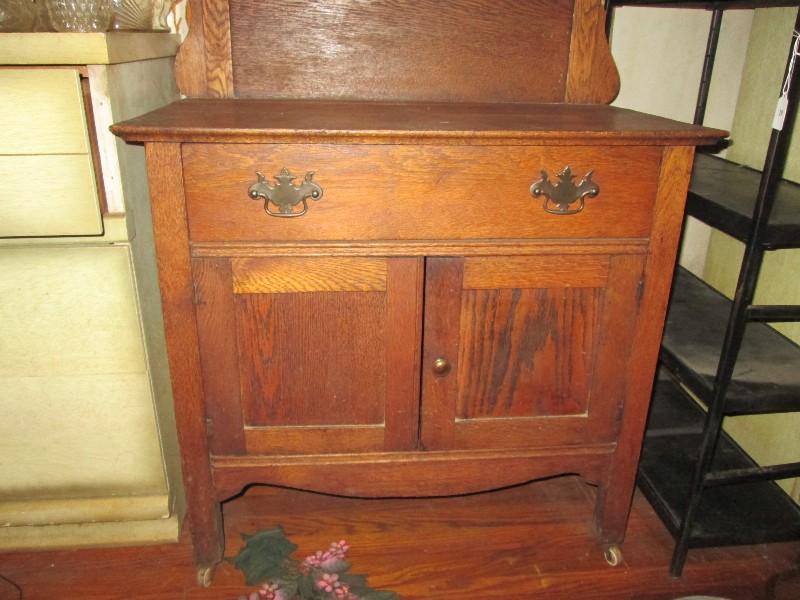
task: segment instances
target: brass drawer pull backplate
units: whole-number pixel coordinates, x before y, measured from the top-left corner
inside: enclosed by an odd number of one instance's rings
[[[299,217],[307,213],[307,197],[318,201],[323,195],[323,188],[313,181],[314,172],[307,172],[302,183],[298,186],[293,183],[296,177],[290,173],[288,169],[283,167],[278,176],[274,176],[275,185],[268,182],[266,177],[260,172],[255,172],[259,180],[250,186],[248,193],[249,197],[255,200],[264,199],[264,211],[271,216],[280,217]],[[295,210],[296,206],[302,202],[302,210]],[[271,205],[277,206],[277,211],[272,209]]]
[[[586,197],[594,198],[600,193],[599,185],[592,180],[592,171],[588,172],[577,185],[573,181],[575,176],[567,165],[561,172],[557,173],[558,182],[552,184],[545,169],[541,171],[541,179],[533,183],[530,188],[530,193],[535,197],[544,196],[543,209],[550,214],[564,215],[574,214],[583,211]],[[569,207],[576,202],[580,202],[578,206],[574,208]]]

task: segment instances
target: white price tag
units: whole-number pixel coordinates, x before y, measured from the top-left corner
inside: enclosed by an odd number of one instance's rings
[[[784,95],[781,95],[778,100],[773,120],[772,127],[775,130],[781,131],[783,128],[786,114],[788,107],[788,97]]]

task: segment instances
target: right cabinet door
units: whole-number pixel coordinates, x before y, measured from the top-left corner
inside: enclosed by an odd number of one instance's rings
[[[636,254],[545,254],[533,256],[499,256],[428,259],[426,269],[421,437],[425,450],[516,448],[579,445],[614,441],[624,405],[624,378],[636,322],[644,256]]]

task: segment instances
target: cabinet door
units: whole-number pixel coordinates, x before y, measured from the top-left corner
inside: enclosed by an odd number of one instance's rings
[[[643,256],[573,255],[503,257],[431,258],[427,262],[423,365],[422,444],[428,450],[539,447],[613,442],[623,403],[625,369],[636,318]]]
[[[263,258],[204,258],[193,261],[197,315],[205,396],[213,454],[315,454],[415,449],[418,441],[419,375],[423,274],[423,260],[411,258],[313,257],[309,258],[271,257]]]

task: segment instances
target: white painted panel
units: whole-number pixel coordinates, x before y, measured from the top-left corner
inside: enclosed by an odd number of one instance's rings
[[[0,154],[44,154],[88,153],[90,149],[87,135],[82,92],[78,71],[71,69],[1,69],[0,74]]]
[[[123,374],[59,376],[46,372],[37,377],[0,377],[0,468],[0,499],[45,498],[52,495],[63,496],[67,489],[71,497],[83,497],[166,493],[154,413],[149,394],[149,383],[145,374]],[[50,359],[58,364],[57,354]]]
[[[67,375],[145,373],[145,363],[130,265],[128,246],[106,246],[20,247],[3,249],[0,255],[0,318],[4,330],[0,340],[0,377],[20,376]]]
[[[72,235],[98,235],[104,232],[91,157],[88,153],[66,155],[0,155],[0,180],[3,184],[0,188],[0,237],[42,237]]]
[[[44,498],[54,495],[63,496],[66,490],[75,497],[86,496],[159,494],[167,492],[161,451],[134,290],[129,246],[6,247],[0,253],[0,322],[4,325],[0,341],[0,499]]]

